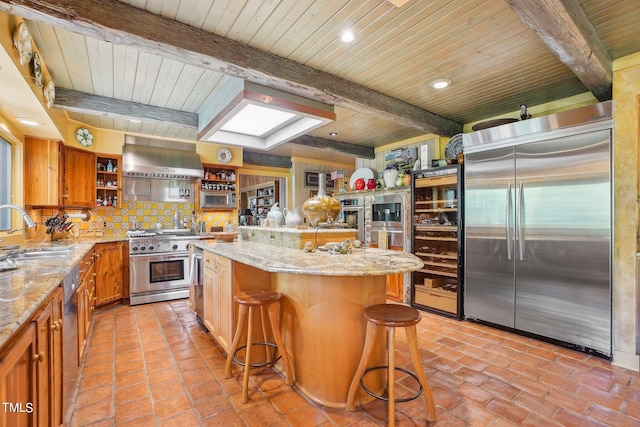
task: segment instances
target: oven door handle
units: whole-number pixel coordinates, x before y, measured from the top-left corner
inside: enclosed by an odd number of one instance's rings
[[[160,253],[130,254],[130,260],[138,260],[142,259],[154,262],[159,260],[162,261],[178,260],[188,258],[189,254],[188,252],[171,252],[169,253]]]

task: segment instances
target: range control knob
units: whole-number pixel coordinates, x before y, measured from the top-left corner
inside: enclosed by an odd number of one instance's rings
[[[148,251],[149,249],[150,251],[154,249],[154,246],[153,245],[149,245],[148,247]]]
[[[136,246],[132,246],[131,250],[135,252],[136,251],[138,250],[138,247]]]
[[[172,246],[172,250],[176,250],[178,249],[178,245],[177,244],[173,244]]]
[[[141,252],[142,251],[146,250],[146,248],[143,244],[140,248]]]

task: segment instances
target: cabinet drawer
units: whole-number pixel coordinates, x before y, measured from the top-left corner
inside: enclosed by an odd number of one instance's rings
[[[217,268],[217,255],[211,252],[205,251],[204,252],[204,266],[215,271]]]
[[[457,313],[457,294],[452,292],[431,289],[429,288],[424,288],[420,286],[415,286],[415,303],[425,306],[453,313]]]

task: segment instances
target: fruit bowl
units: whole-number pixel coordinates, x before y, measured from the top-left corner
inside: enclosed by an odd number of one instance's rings
[[[234,231],[232,232],[212,232],[211,235],[213,237],[217,240],[224,242],[233,242],[236,237],[237,237],[239,233],[238,231]]]

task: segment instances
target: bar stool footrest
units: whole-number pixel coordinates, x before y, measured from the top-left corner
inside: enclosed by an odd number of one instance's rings
[[[393,400],[397,403],[407,402],[418,398],[422,393],[423,389],[418,378],[416,374],[403,368],[395,367],[395,370],[400,371],[408,375],[414,379],[418,385],[418,391],[414,395],[404,398],[397,398]],[[360,384],[362,388],[366,393],[375,398],[381,400],[385,401],[389,401],[388,397],[376,394],[367,388],[364,383],[364,379],[368,373],[375,370],[388,369],[388,365],[381,366],[377,366],[366,369],[360,380]]]
[[[249,368],[254,368],[261,367],[270,366],[280,360],[282,356],[278,353],[278,357],[273,360],[269,362],[261,363],[251,363]],[[237,358],[236,354],[247,347],[247,344],[239,347],[234,351],[233,356],[233,360],[237,365],[245,367],[245,363]],[[269,346],[275,348],[277,351],[277,346],[275,343],[267,342],[254,342],[251,347],[258,346]]]

